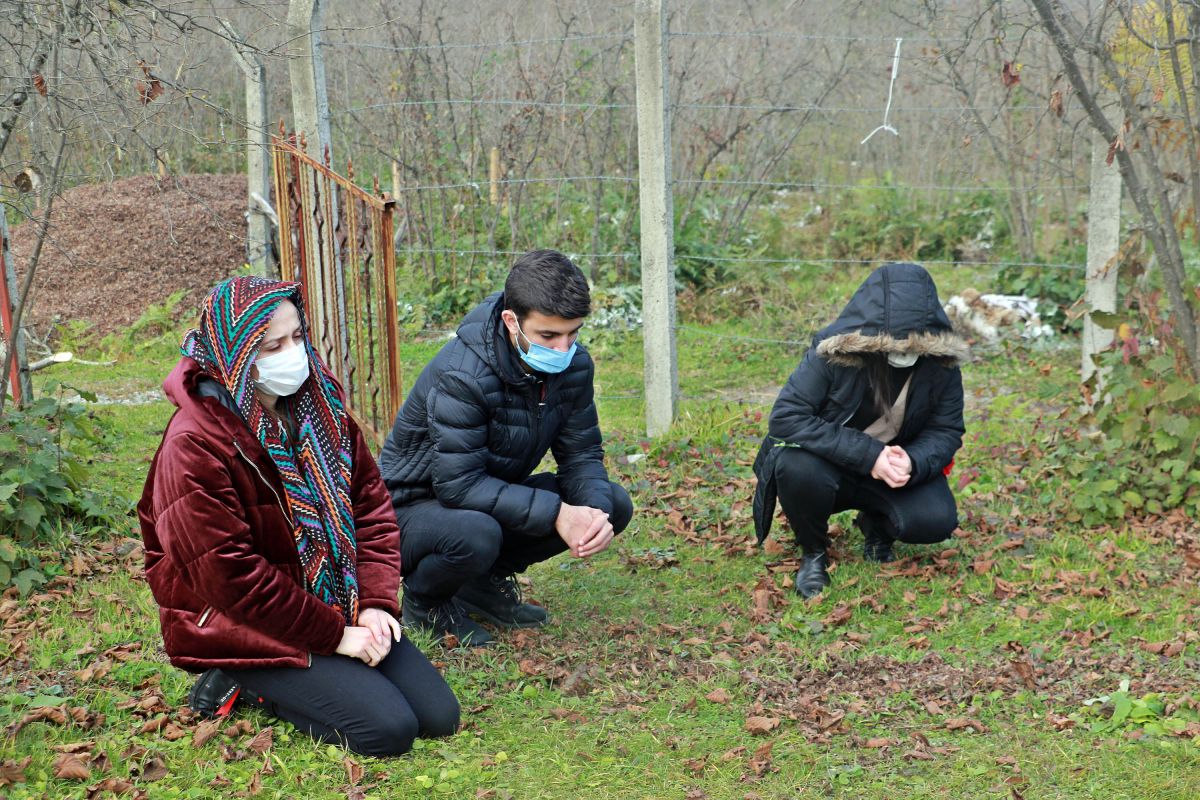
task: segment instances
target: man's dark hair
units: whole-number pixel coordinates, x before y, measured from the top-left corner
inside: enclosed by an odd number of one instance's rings
[[[586,279],[580,269],[568,258],[557,251],[543,249],[530,251],[517,259],[506,280],[504,288],[505,308],[514,312],[521,321],[533,310],[545,315],[571,319],[586,317],[590,312],[590,293]]]

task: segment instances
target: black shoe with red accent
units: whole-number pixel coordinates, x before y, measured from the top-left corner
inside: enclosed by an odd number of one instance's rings
[[[238,699],[241,687],[222,671],[214,668],[208,670],[201,674],[189,693],[188,700],[189,707],[203,718],[208,719],[224,717],[229,715]]]

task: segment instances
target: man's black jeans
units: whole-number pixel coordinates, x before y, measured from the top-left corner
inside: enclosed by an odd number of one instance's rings
[[[396,510],[401,536],[401,558],[405,592],[424,605],[437,605],[447,601],[469,580],[487,573],[505,575],[522,572],[531,565],[546,560],[567,550],[567,545],[553,528],[532,535],[504,529],[493,517],[483,512],[445,507],[436,498],[409,503]],[[616,533],[623,531],[632,519],[633,506],[628,492],[618,484],[609,482],[613,510],[609,519]],[[554,473],[538,473],[524,481],[525,485],[560,493]]]
[[[823,458],[801,448],[785,447],[781,449],[774,467],[779,500],[799,544],[806,553],[824,551],[828,546],[828,519],[833,513],[851,509],[859,509],[874,516],[884,532],[903,542],[925,544],[943,541],[952,535],[958,524],[956,504],[945,476],[940,473],[922,484],[894,489],[879,480],[843,469]]]

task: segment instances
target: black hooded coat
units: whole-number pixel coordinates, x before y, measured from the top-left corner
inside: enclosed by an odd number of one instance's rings
[[[902,445],[912,461],[911,485],[918,485],[943,472],[959,449],[964,431],[962,379],[959,364],[968,357],[968,346],[952,329],[938,299],[936,287],[928,273],[917,264],[889,263],[874,271],[860,286],[836,320],[816,334],[813,343],[777,397],[770,416],[767,436],[763,441],[753,467],[758,481],[752,506],[756,535],[760,544],[769,534],[777,500],[775,465],[780,447],[801,447],[846,470],[868,476],[885,444],[847,425],[866,395],[867,377],[864,355],[908,352],[922,356],[914,368],[903,421],[897,438],[888,444]]]
[[[396,507],[435,496],[444,506],[480,511],[492,515],[505,529],[537,536],[552,531],[562,501],[613,512],[593,389],[594,362],[581,344],[566,371],[556,374],[523,371],[500,316],[504,308],[503,292],[491,295],[465,317],[454,340],[445,345],[423,370],[411,390],[382,449],[379,468]],[[558,466],[557,480],[564,495],[523,485],[550,450]]]

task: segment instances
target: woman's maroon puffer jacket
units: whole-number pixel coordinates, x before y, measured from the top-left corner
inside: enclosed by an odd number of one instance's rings
[[[333,654],[346,626],[342,615],[306,590],[287,511],[285,492],[275,464],[242,419],[215,398],[197,394],[197,380],[204,374],[196,362],[184,356],[163,384],[168,397],[177,407],[152,462],[138,510],[144,544],[147,579],[158,605],[165,648],[172,665],[195,672],[214,667],[307,667],[310,653]],[[363,436],[352,420],[348,420],[354,445],[351,493],[355,518],[360,609],[380,608],[397,617],[400,574],[399,532],[390,499]]]

